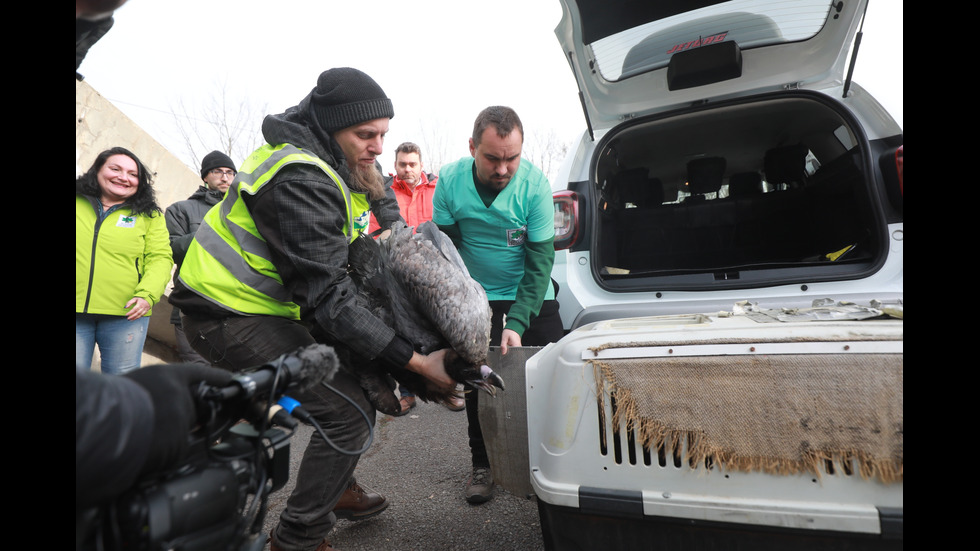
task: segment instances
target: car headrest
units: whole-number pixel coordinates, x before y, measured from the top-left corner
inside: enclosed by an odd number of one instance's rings
[[[617,203],[622,206],[629,202],[639,208],[647,208],[660,205],[663,200],[663,190],[659,179],[650,179],[647,175],[647,169],[641,167],[623,170],[616,175],[613,182],[614,189],[618,199]]]
[[[689,161],[687,165],[689,191],[693,194],[703,194],[716,192],[720,189],[723,179],[726,166],[726,160],[721,157],[706,157]]]
[[[797,144],[770,149],[765,153],[764,166],[766,180],[772,184],[786,183],[791,184],[801,183],[804,181],[806,157],[809,148],[802,144]]]

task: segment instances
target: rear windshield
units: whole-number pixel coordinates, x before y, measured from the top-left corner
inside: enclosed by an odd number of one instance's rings
[[[743,49],[808,39],[820,31],[832,10],[831,3],[825,0],[790,0],[775,2],[768,0],[733,0],[644,24],[596,41],[590,45],[600,72],[604,79],[615,81],[666,66],[671,56],[675,53],[705,45],[734,40]]]

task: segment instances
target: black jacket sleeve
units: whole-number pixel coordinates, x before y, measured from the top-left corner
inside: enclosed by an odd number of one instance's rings
[[[186,210],[178,204],[174,204],[167,208],[165,212],[165,219],[170,238],[170,243],[173,255],[174,262],[179,265],[182,261],[195,235],[196,227],[191,232],[190,225]]]
[[[123,376],[109,376],[76,368],[76,509],[96,506],[121,494],[135,483],[146,461],[154,426],[154,412],[149,393],[136,383]]]

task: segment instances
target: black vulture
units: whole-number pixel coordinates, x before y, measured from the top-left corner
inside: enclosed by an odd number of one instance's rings
[[[504,382],[487,364],[490,336],[491,312],[485,290],[470,275],[450,238],[431,222],[424,222],[416,228],[400,225],[393,227],[389,236],[377,241],[363,234],[351,244],[349,255],[350,274],[358,289],[358,300],[399,334],[411,341],[416,351],[426,354],[449,347],[445,362],[446,373],[456,381],[495,395],[497,388],[504,389]],[[398,399],[394,394],[394,385],[385,372],[367,362],[353,361],[352,367],[372,402],[379,411],[393,415],[401,411]],[[424,401],[444,403],[457,392],[434,389],[423,376],[403,369],[391,375],[395,381]]]

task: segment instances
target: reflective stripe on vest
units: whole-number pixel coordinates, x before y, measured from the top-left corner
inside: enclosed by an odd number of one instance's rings
[[[343,193],[347,210],[344,229],[349,243],[361,233],[353,222],[355,203],[367,205],[361,194],[352,195],[344,182],[331,167],[317,157],[289,144],[267,145],[258,149],[245,161],[223,200],[206,214],[181,265],[179,279],[192,291],[215,304],[234,313],[250,315],[272,315],[299,320],[299,307],[294,303],[274,265],[267,243],[258,231],[249,211],[242,198],[243,193],[254,195],[285,166],[298,163],[314,165],[324,171]]]

